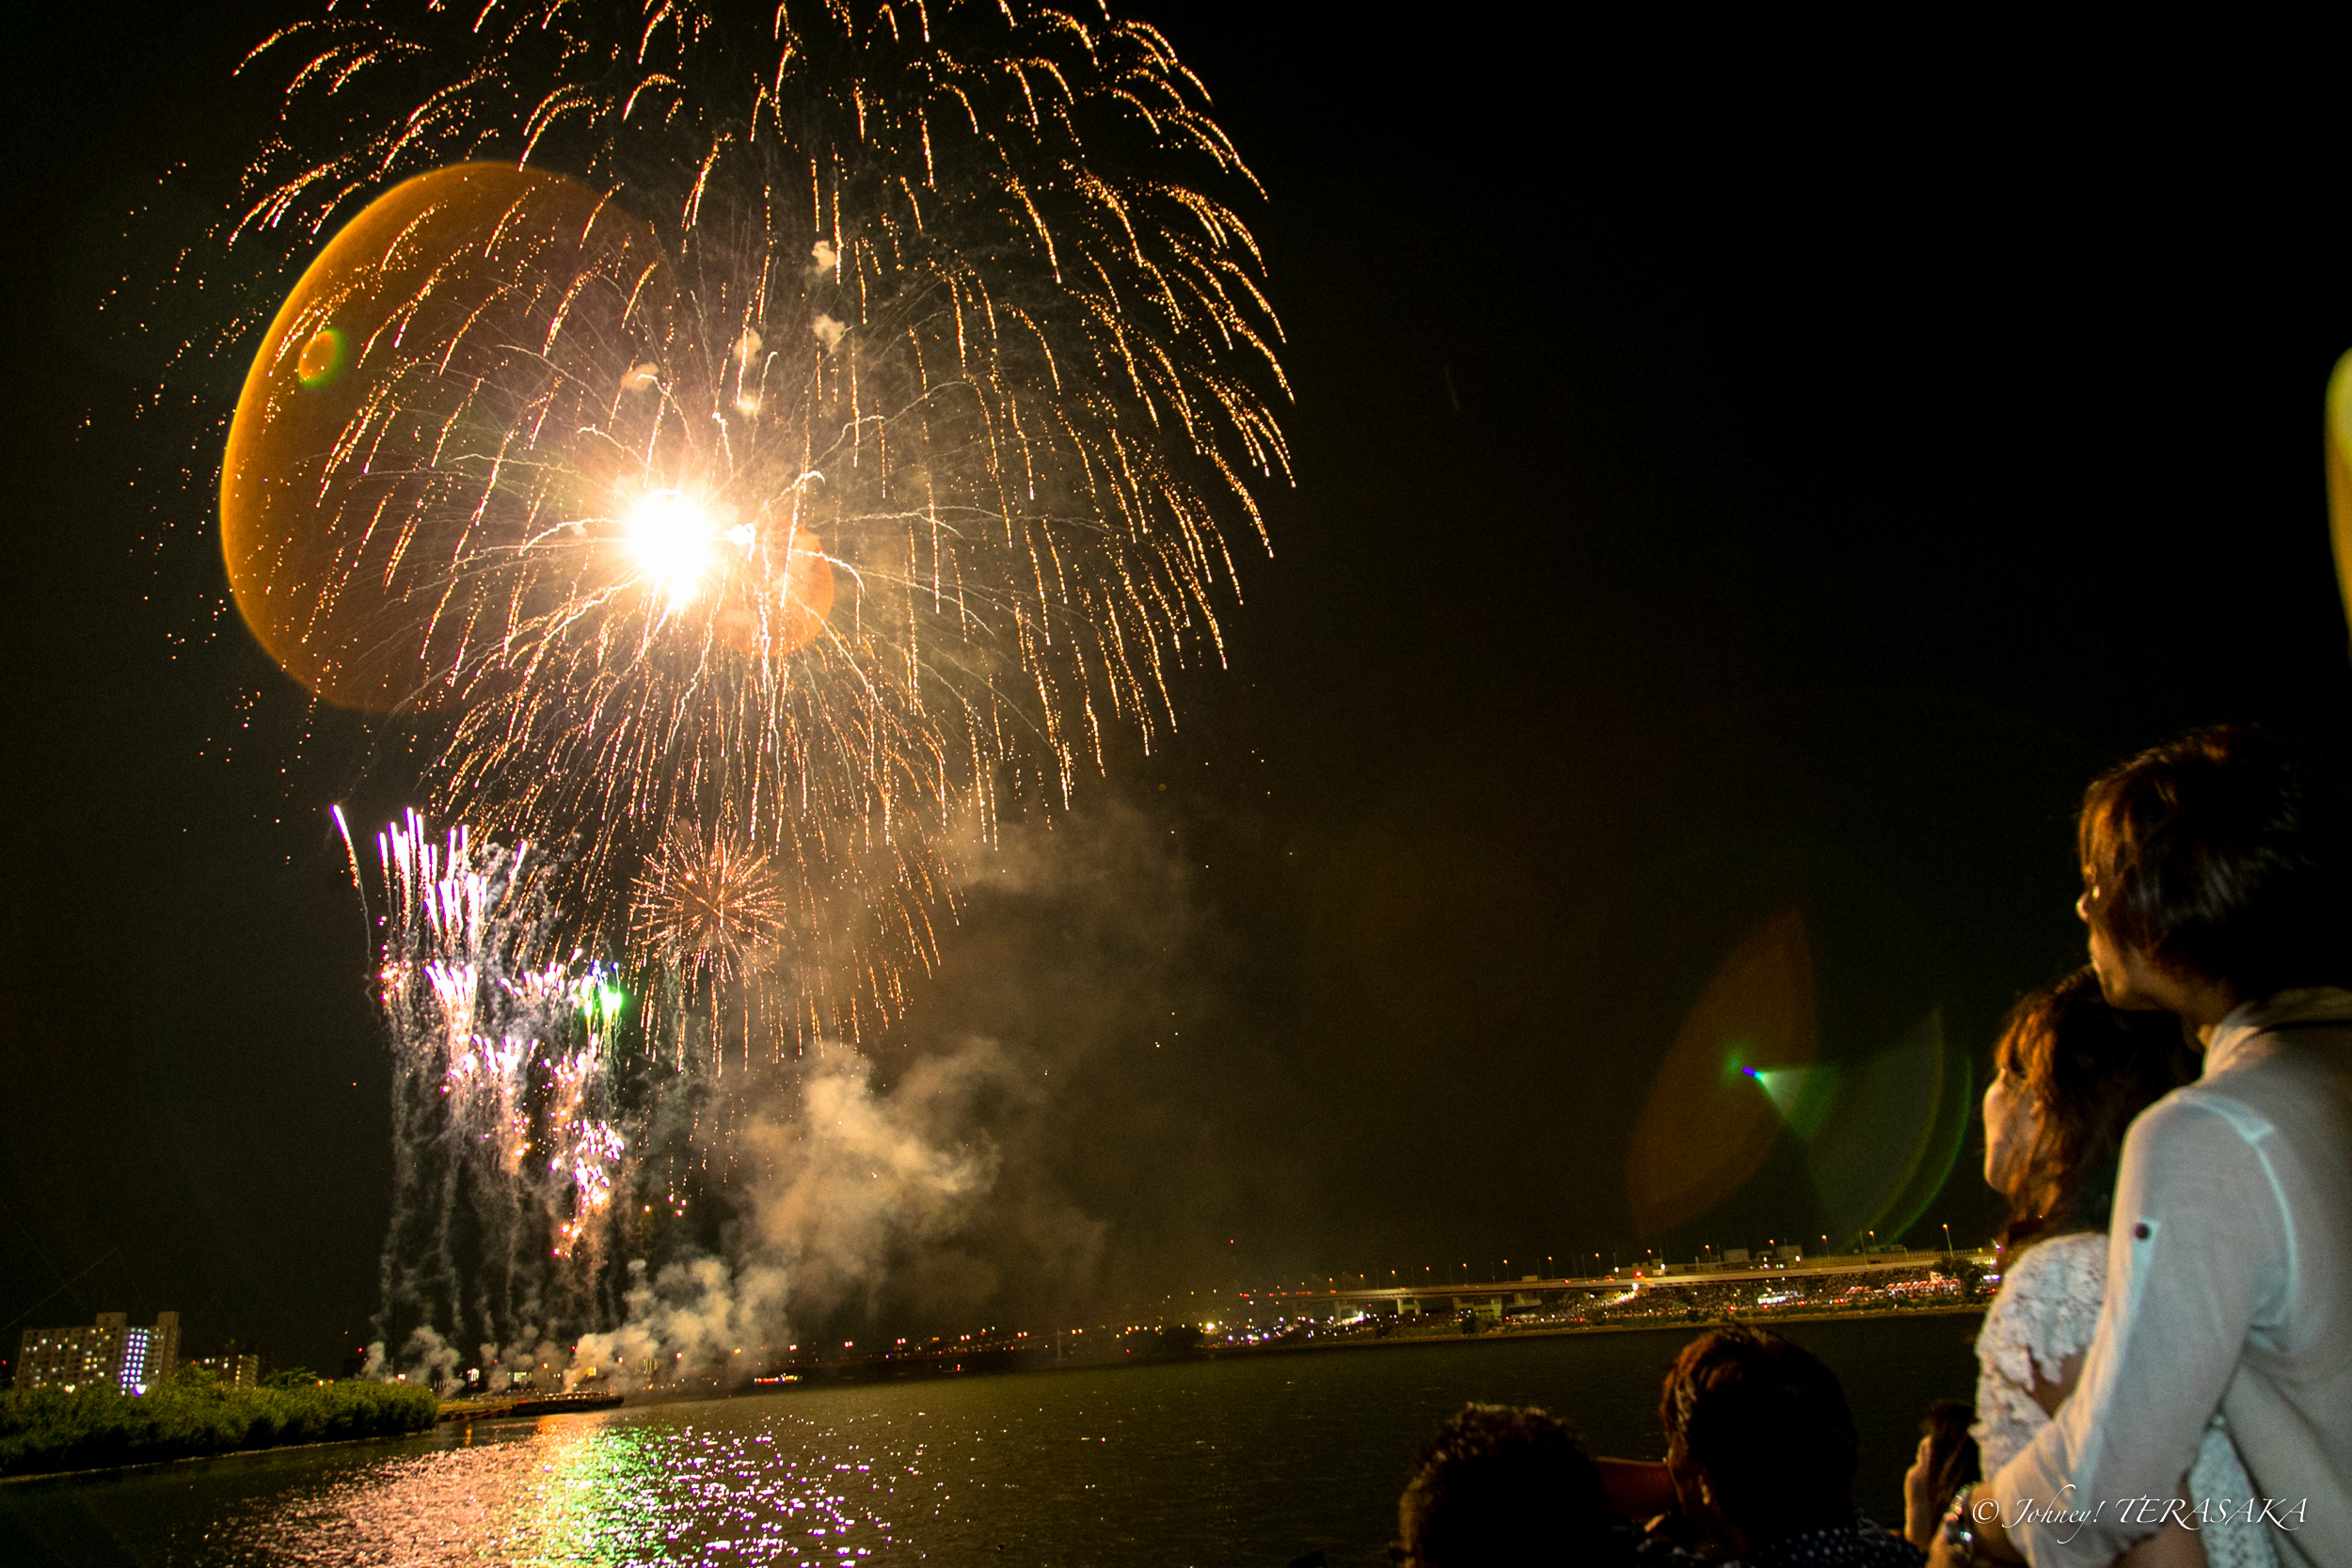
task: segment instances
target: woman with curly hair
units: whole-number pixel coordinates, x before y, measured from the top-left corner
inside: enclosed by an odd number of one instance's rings
[[[2026,997],[2012,1012],[1995,1049],[1995,1077],[1984,1095],[1985,1180],[2009,1201],[2010,1218],[2000,1241],[2002,1286],[1979,1332],[1976,1437],[1983,1473],[1992,1474],[2025,1448],[2074,1390],[2096,1331],[2106,1292],[2109,1225],[2125,1131],[2141,1111],[2195,1075],[2196,1062],[2176,1018],[2168,1013],[2121,1011],[2105,1002],[2096,974],[2088,966]],[[2124,1560],[2136,1565],[2213,1562],[2254,1568],[2275,1560],[2259,1531],[2209,1528],[2201,1541],[2177,1522],[2134,1549]],[[2192,1491],[2247,1495],[2250,1487],[2225,1437],[2201,1457]],[[1925,1547],[1934,1532],[1936,1512],[1908,1517],[1906,1534]]]
[[[2026,997],[2013,1010],[1994,1052],[1995,1077],[1984,1095],[1985,1180],[2009,1201],[2010,1216],[2000,1241],[2002,1286],[1977,1342],[1980,1371],[1975,1435],[1985,1470],[1996,1469],[2024,1447],[2071,1389],[2096,1327],[2104,1289],[2107,1231],[2123,1132],[2135,1116],[2194,1073],[2178,1024],[2169,1014],[2119,1012],[2106,1004],[2088,966]]]

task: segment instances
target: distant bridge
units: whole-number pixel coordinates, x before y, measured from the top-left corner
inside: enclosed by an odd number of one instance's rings
[[[1294,1303],[1299,1307],[1353,1305],[1369,1309],[1406,1313],[1456,1310],[1472,1302],[1517,1306],[1549,1305],[1571,1293],[1625,1295],[1657,1288],[1807,1279],[1820,1276],[1879,1274],[1915,1270],[1962,1259],[1985,1270],[1994,1266],[1995,1255],[1988,1249],[1972,1252],[1881,1250],[1866,1254],[1738,1263],[1649,1263],[1586,1277],[1527,1275],[1509,1280],[1467,1283],[1438,1280],[1382,1287],[1309,1289],[1237,1292],[1244,1302],[1263,1307]]]

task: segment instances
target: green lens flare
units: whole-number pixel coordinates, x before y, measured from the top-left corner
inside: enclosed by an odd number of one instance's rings
[[[1740,1072],[1759,1086],[1770,1099],[1780,1117],[1800,1138],[1810,1139],[1819,1129],[1836,1097],[1841,1076],[1836,1064],[1820,1064],[1812,1066],[1764,1069],[1742,1066]]]
[[[306,389],[317,389],[332,384],[340,376],[347,362],[347,346],[344,335],[339,328],[327,326],[315,333],[304,345],[296,364],[298,383]]]
[[[1801,1141],[1828,1227],[1856,1245],[1868,1231],[1891,1241],[1914,1225],[1941,1190],[1956,1164],[1974,1101],[1973,1076],[1966,1053],[1948,1048],[1938,1009],[1895,1042],[1876,1053],[1839,1063],[1760,1069],[1732,1057],[1727,1069],[1761,1088],[1783,1123]]]

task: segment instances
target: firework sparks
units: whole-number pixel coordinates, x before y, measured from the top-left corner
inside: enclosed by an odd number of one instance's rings
[[[382,1261],[386,1317],[404,1329],[414,1319],[471,1328],[495,1342],[515,1332],[527,1308],[548,1311],[551,1287],[572,1297],[584,1322],[602,1235],[597,1226],[624,1178],[630,1141],[611,1118],[610,1044],[623,1001],[607,970],[548,955],[552,929],[528,846],[508,852],[458,828],[437,841],[413,813],[378,836],[386,920],[378,994],[395,1053],[395,1215]],[[578,1271],[551,1283],[534,1265],[541,1254],[580,1261]],[[480,1257],[458,1258],[454,1238],[463,1229],[479,1239]]]
[[[1265,394],[1283,389],[1255,243],[1212,185],[1251,186],[1196,82],[1149,26],[1023,4],[666,6],[651,12],[496,1],[479,14],[364,4],[277,35],[247,69],[288,68],[287,133],[260,164],[239,243],[342,225],[274,321],[246,383],[223,467],[224,542],[240,609],[283,665],[329,701],[439,720],[438,802],[503,837],[581,845],[558,871],[581,919],[628,924],[638,962],[681,964],[704,984],[749,970],[787,922],[738,877],[762,863],[819,928],[794,939],[843,977],[774,1012],[800,1035],[893,1008],[901,968],[924,961],[955,833],[988,836],[1005,789],[1062,800],[1114,723],[1152,739],[1173,720],[1169,673],[1222,655],[1221,605],[1232,598],[1229,524],[1264,537],[1251,484],[1287,480],[1288,454]],[[691,825],[707,881],[688,879],[673,824]]]
[[[655,1169],[709,1106],[718,1069],[894,1015],[958,881],[960,846],[989,844],[1009,802],[1061,803],[1120,730],[1149,749],[1174,721],[1174,672],[1221,661],[1236,538],[1266,544],[1257,492],[1290,475],[1273,401],[1286,395],[1257,246],[1228,198],[1256,190],[1197,82],[1150,26],[1022,0],[595,8],[530,0],[470,8],[346,0],[265,41],[243,69],[284,72],[284,126],[258,161],[232,243],[316,250],[254,356],[223,456],[222,544],[239,610],[273,657],[326,702],[388,716],[423,743],[433,811],[474,825],[435,840],[415,816],[383,836],[381,995],[396,1054],[396,1206],[384,1260],[387,1336],[419,1323],[501,1343],[528,1323],[610,1318],[592,1299],[608,1243],[629,1216],[685,1213],[682,1186],[724,1173]]]
[[[631,944],[688,981],[723,985],[752,972],[763,951],[771,948],[786,932],[791,910],[782,883],[765,856],[736,844],[722,833],[707,835],[676,824],[648,863],[632,905]]]

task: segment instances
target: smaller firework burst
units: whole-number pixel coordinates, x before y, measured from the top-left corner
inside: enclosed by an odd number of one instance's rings
[[[674,825],[636,882],[630,920],[630,947],[680,978],[689,987],[723,985],[756,972],[763,954],[776,944],[790,916],[785,885],[766,856],[751,849],[723,829],[708,834]]]

